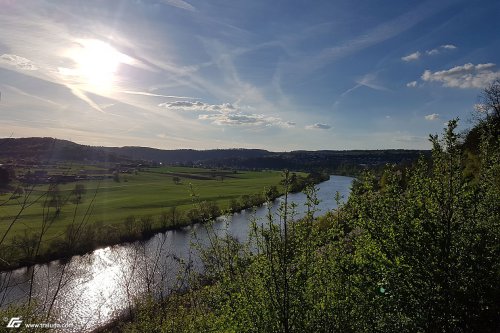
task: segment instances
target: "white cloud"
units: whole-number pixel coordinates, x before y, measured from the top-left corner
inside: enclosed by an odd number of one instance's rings
[[[431,50],[427,50],[426,53],[428,55],[436,55],[440,53],[438,49],[433,49]]]
[[[207,105],[203,103],[198,101],[199,102],[181,101],[174,101],[176,102],[164,103],[159,104],[160,107],[170,108],[181,109],[191,109],[195,110],[199,109],[203,110],[206,106]]]
[[[401,58],[404,61],[408,62],[418,60],[422,55],[432,56],[440,54],[443,50],[453,50],[457,48],[455,45],[449,44],[445,44],[444,45],[440,45],[440,46],[429,50],[423,51],[422,52],[418,51]]]
[[[407,87],[414,88],[417,86],[417,81],[410,81],[412,82],[408,82],[406,85]]]
[[[457,66],[450,69],[434,72],[427,70],[421,76],[422,80],[430,82],[441,82],[446,87],[469,88],[483,88],[495,80],[500,78],[500,72],[494,70],[495,64],[491,63],[475,65],[471,63],[468,63],[461,66]]]
[[[421,55],[421,52],[419,51],[413,53],[403,57],[401,59],[406,62],[414,61],[419,59]]]
[[[439,114],[435,113],[431,114],[424,116],[425,119],[431,121],[439,119]]]
[[[323,130],[330,129],[331,127],[330,125],[322,123],[317,123],[315,124],[306,126],[305,128],[308,129],[319,129]]]
[[[163,107],[169,109],[184,111],[207,112],[205,111],[216,112],[230,112],[236,110],[235,106],[230,103],[216,104],[210,104],[204,103],[200,101],[177,101],[173,102],[162,103],[158,104],[159,107]]]
[[[0,57],[0,64],[4,63],[5,64],[16,67],[17,69],[24,70],[38,70],[38,67],[30,60],[26,58],[13,54],[2,54]]]
[[[241,107],[236,106],[230,103],[214,104],[209,104],[198,101],[176,101],[174,102],[162,103],[158,106],[177,111],[210,112],[209,114],[200,114],[198,117],[199,120],[211,121],[211,123],[216,125],[239,126],[260,126],[262,127],[277,126],[285,128],[290,128],[295,126],[296,122],[285,121],[278,117],[242,111]],[[249,106],[243,109],[251,109]]]
[[[187,2],[182,0],[163,0],[162,2],[165,4],[176,7],[182,9],[190,11],[196,11],[196,8]]]
[[[440,45],[439,48],[435,48],[430,50],[425,51],[426,54],[431,56],[434,55],[440,54],[442,49],[447,50],[453,50],[458,48],[454,45],[450,44],[443,44],[445,45]]]
[[[268,116],[261,114],[249,114],[241,112],[237,112],[233,113],[226,113],[204,114],[199,116],[198,119],[203,120],[209,120],[213,124],[219,125],[238,126],[261,126],[268,127],[272,126],[287,127],[287,128],[296,126],[294,122],[284,122],[281,118],[277,117]]]

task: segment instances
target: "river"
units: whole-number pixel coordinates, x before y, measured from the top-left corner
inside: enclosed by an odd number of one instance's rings
[[[158,234],[147,241],[122,244],[99,249],[82,256],[75,256],[66,262],[56,261],[30,268],[23,268],[0,274],[0,307],[6,307],[10,304],[23,304],[27,302],[30,289],[30,279],[33,269],[35,277],[31,286],[33,299],[40,314],[52,313],[47,322],[55,326],[66,325],[66,327],[54,330],[64,332],[90,332],[110,322],[119,315],[125,313],[134,299],[148,291],[161,295],[166,295],[172,290],[182,288],[185,281],[184,274],[188,267],[197,267],[197,255],[191,244],[198,242],[202,244],[210,241],[206,229],[203,225],[196,225],[180,229]],[[255,209],[247,210],[225,217],[218,218],[213,225],[213,232],[220,235],[227,232],[241,240],[247,240],[249,221],[254,218],[264,221],[269,207],[263,206]],[[334,198],[338,191],[345,201],[350,193],[352,178],[341,176],[331,176],[329,180],[317,185],[319,202],[317,216],[337,207]],[[297,205],[297,218],[304,216],[306,197],[303,193],[289,194],[289,200]],[[283,198],[279,198],[272,203],[271,211],[275,214]],[[23,325],[29,322],[30,318],[21,318]]]

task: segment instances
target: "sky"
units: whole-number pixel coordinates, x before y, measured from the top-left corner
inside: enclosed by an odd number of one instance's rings
[[[470,118],[482,89],[500,76],[500,0],[432,0],[428,1],[348,0],[309,1],[291,0],[113,0],[60,1],[38,0],[0,0],[0,137],[53,137],[96,146],[145,146],[167,149],[260,148],[276,151],[334,149],[429,149],[428,134],[441,133],[447,121],[459,117],[461,130],[471,126]]]

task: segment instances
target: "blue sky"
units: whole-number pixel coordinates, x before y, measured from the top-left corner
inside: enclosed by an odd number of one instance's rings
[[[0,137],[50,136],[85,144],[111,146],[138,145],[168,149],[183,148],[200,149],[238,147],[285,151],[301,149],[336,149],[429,148],[428,134],[441,132],[447,120],[460,116],[462,128],[466,128],[481,89],[500,76],[500,2],[447,0],[431,1],[296,1],[146,0],[30,1],[0,0]]]

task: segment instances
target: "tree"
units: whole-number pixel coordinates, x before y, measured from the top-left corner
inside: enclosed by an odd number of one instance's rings
[[[113,180],[116,182],[120,182],[120,176],[119,171],[115,170],[112,175],[113,175]]]
[[[491,134],[490,138],[493,142],[500,137],[500,79],[497,79],[485,88],[481,93],[479,97],[479,104],[476,104],[475,109],[475,113],[473,113],[473,118],[475,122],[475,126],[466,133],[464,144],[464,148],[477,156],[480,152],[480,144],[482,140],[482,135],[487,132]]]
[[[235,213],[241,210],[242,209],[242,205],[237,199],[233,198],[231,198],[229,202],[229,210],[231,213]]]
[[[63,204],[63,201],[62,194],[58,185],[56,184],[51,184],[47,192],[47,197],[45,202],[45,206],[49,207],[53,207],[56,208],[57,213],[59,212]]]
[[[473,147],[473,151],[478,152],[481,133],[483,133],[486,127],[492,127],[493,131],[493,139],[500,137],[500,79],[497,79],[485,88],[479,96],[479,104],[476,104],[474,117],[476,121],[476,125],[468,132],[465,144],[467,148]]]
[[[178,223],[179,219],[179,214],[180,214],[177,209],[177,206],[172,206],[171,208],[170,206],[169,212],[171,225],[174,226]]]
[[[153,223],[153,218],[150,216],[144,216],[140,218],[141,235],[146,236],[151,235],[152,231]]]
[[[8,169],[0,166],[0,188],[5,187],[12,181],[11,175]]]
[[[481,104],[477,107],[477,111],[483,113],[485,117],[493,119],[496,121],[500,121],[500,79],[497,79],[485,88],[480,96],[480,102]]]
[[[271,200],[273,200],[279,196],[280,194],[278,189],[277,186],[273,185],[269,186],[271,187],[265,188],[265,195],[266,199]]]
[[[72,194],[74,195],[74,202],[77,203],[81,203],[82,201],[82,197],[86,192],[86,188],[84,184],[75,184]]]

